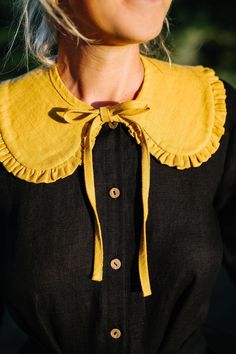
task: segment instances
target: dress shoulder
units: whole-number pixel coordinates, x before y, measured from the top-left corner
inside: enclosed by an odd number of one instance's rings
[[[153,67],[151,71],[154,78],[150,91],[150,101],[155,103],[156,120],[151,119],[147,122],[149,135],[152,140],[150,147],[154,156],[163,164],[180,169],[184,169],[193,167],[197,167],[208,160],[218,149],[220,145],[220,141],[225,131],[225,124],[227,111],[226,102],[226,94],[224,84],[218,77],[213,69],[201,66],[190,66],[174,64],[170,64],[166,62],[151,58],[150,63]]]
[[[234,282],[236,285],[236,236],[235,232],[236,222],[236,90],[228,83],[224,81],[227,97],[226,101],[228,114],[227,115],[227,145],[225,151],[225,158],[223,174],[216,192],[214,200],[214,206],[219,222],[223,244],[223,264]]]

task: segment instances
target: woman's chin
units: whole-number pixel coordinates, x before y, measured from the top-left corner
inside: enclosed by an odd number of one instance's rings
[[[102,40],[101,35],[100,37],[100,43],[106,45],[120,45],[145,43],[155,38],[161,33],[162,27],[161,25],[160,28],[159,28],[154,31],[153,32],[153,28],[149,31],[137,30],[139,31],[125,32],[120,33],[105,35]]]

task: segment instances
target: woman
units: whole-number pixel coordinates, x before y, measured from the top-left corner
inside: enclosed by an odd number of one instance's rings
[[[2,234],[1,238],[2,300],[17,323],[30,337],[20,353],[77,354],[113,354],[203,354],[210,353],[205,336],[204,329],[211,292],[222,261],[235,279],[235,253],[236,167],[235,92],[228,84],[221,82],[211,69],[200,67],[187,67],[163,62],[140,53],[140,45],[160,35],[171,0],[65,0],[59,1],[41,0],[36,2],[24,1],[24,12],[27,45],[44,64],[19,78],[3,82],[0,87],[1,107],[0,121],[1,201]],[[58,49],[55,60],[48,55],[55,45]],[[30,26],[37,19],[36,29]]]

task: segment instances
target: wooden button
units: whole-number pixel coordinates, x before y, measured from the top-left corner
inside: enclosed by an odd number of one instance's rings
[[[120,269],[121,265],[121,263],[120,259],[116,258],[115,258],[111,260],[110,264],[112,268],[116,270]]]
[[[116,339],[120,338],[121,334],[121,332],[118,328],[114,328],[110,331],[110,335],[115,339]]]
[[[118,198],[120,195],[120,190],[117,188],[114,187],[109,190],[109,194],[111,198]]]
[[[118,124],[118,122],[112,121],[114,122],[109,122],[108,124],[111,129],[113,129],[117,128]]]

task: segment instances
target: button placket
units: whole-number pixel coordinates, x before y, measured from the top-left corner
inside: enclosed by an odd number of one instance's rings
[[[112,272],[117,271],[121,268],[121,261],[119,258],[115,257],[110,259],[110,264],[109,264],[111,273]],[[121,194],[121,190],[117,187],[111,187],[108,191],[108,196],[114,200],[114,201],[119,198]],[[116,327],[110,329],[110,337],[115,340],[118,340],[121,336],[121,329]],[[109,122],[108,124],[109,128],[114,129],[118,127],[118,122]]]

